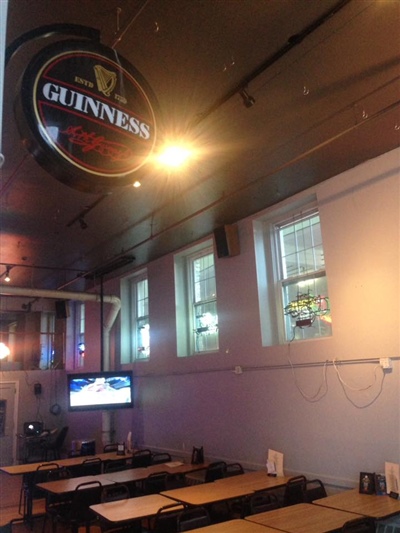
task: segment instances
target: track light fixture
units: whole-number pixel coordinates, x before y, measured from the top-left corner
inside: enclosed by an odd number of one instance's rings
[[[6,266],[6,270],[4,274],[5,275],[4,280],[5,282],[9,283],[11,280],[10,275],[10,271],[12,267],[10,266]]]
[[[81,229],[84,230],[88,228],[88,224],[86,222],[83,217],[81,217],[78,219],[79,223]]]
[[[246,108],[250,108],[251,107],[255,104],[255,100],[253,96],[249,95],[249,94],[245,88],[244,88],[240,90],[239,93],[243,100],[243,103]]]

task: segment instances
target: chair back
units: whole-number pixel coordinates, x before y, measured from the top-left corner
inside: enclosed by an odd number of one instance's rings
[[[373,518],[367,517],[361,517],[346,522],[343,526],[341,531],[344,533],[375,533],[375,522]]]
[[[31,479],[32,486],[30,488],[33,498],[41,498],[45,496],[45,492],[37,487],[38,483],[46,482],[48,479],[49,473],[61,469],[57,463],[46,463],[38,466],[34,474]]]
[[[68,468],[64,467],[59,467],[55,469],[48,471],[46,480],[49,481],[54,481],[64,479],[70,479],[72,476],[71,472]]]
[[[222,479],[225,475],[226,467],[227,465],[225,461],[219,461],[211,463],[210,463],[206,470],[205,477],[205,482],[212,482],[218,479]]]
[[[303,503],[303,484],[307,481],[305,475],[299,475],[289,479],[285,486],[284,496],[283,501],[284,499],[284,506],[288,506],[300,503]]]
[[[116,483],[116,484],[103,487],[101,494],[101,502],[103,503],[108,502],[117,501],[130,498],[130,494],[129,489],[125,484],[120,483]]]
[[[67,434],[69,429],[69,426],[64,426],[57,435],[54,441],[54,447],[56,450],[60,450],[61,449],[63,445]]]
[[[164,506],[159,509],[156,514],[154,520],[154,524],[151,530],[154,533],[177,533],[178,529],[178,517],[182,511],[183,505],[178,503],[173,503]]]
[[[225,477],[230,477],[242,474],[244,473],[244,469],[240,463],[231,463],[226,465],[225,473]]]
[[[120,460],[106,461],[104,468],[104,473],[116,472],[120,471],[125,470],[128,468],[127,463],[125,459]]]
[[[166,463],[172,461],[172,458],[170,454],[165,452],[162,453],[153,453],[151,459],[151,465],[160,464]]]
[[[91,511],[90,506],[101,502],[102,485],[100,481],[91,481],[89,482],[81,483],[76,488],[73,495],[70,512],[70,523],[76,525],[83,524],[87,525],[97,520],[95,514]]]
[[[280,506],[278,499],[276,495],[267,491],[263,492],[259,492],[252,495],[249,500],[250,514],[255,514],[268,511],[279,508]]]
[[[152,455],[150,450],[148,449],[144,449],[138,451],[133,454],[131,461],[131,467],[133,468],[146,467],[151,465]]]
[[[314,479],[312,480],[308,480],[303,483],[303,501],[307,503],[311,503],[315,500],[323,498],[327,496],[326,490],[322,481],[318,479]]]
[[[80,475],[84,476],[87,475],[97,475],[101,473],[102,469],[102,462],[100,458],[99,457],[95,457],[95,458],[86,459],[82,462],[80,470]]]
[[[108,443],[110,444],[106,444],[103,449],[103,453],[117,452],[118,450],[118,443]]]
[[[158,473],[153,473],[148,476],[143,482],[143,488],[144,494],[155,494],[159,493],[168,489],[167,483],[169,475],[167,472],[156,472]]]
[[[183,532],[206,526],[210,525],[211,523],[210,517],[208,511],[203,507],[194,507],[183,510],[178,516],[177,521],[177,532]]]

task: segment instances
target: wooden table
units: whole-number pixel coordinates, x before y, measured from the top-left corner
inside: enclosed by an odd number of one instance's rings
[[[59,495],[66,494],[70,493],[76,490],[77,486],[83,483],[98,481],[104,486],[114,485],[114,481],[110,480],[104,473],[100,475],[93,475],[77,477],[39,483],[38,482],[37,487],[46,492]]]
[[[360,494],[357,488],[336,494],[312,502],[317,505],[351,512],[372,517],[376,519],[383,519],[394,515],[400,513],[400,500],[396,500],[386,495],[364,494]]]
[[[124,483],[129,483],[143,481],[151,474],[155,473],[166,472],[172,476],[177,475],[185,474],[205,467],[201,465],[196,465],[174,462],[169,463],[164,463],[147,467],[130,469],[114,472],[105,473],[104,475],[115,482]]]
[[[199,528],[190,531],[193,533],[260,533],[282,533],[281,531],[268,527],[260,525],[255,523],[240,519],[235,519]]]
[[[224,486],[235,486],[245,488],[252,491],[268,490],[278,488],[284,486],[290,478],[285,476],[279,477],[268,476],[266,470],[261,470],[257,471],[254,471],[218,480],[214,482]]]
[[[243,497],[247,496],[253,493],[252,489],[244,486],[230,485],[226,485],[215,482],[189,486],[161,492],[161,494],[177,501],[191,505],[197,505],[201,506]]]
[[[262,525],[271,527],[289,533],[329,533],[340,529],[347,521],[360,517],[353,513],[311,504],[303,503],[253,515],[246,517],[245,520],[251,521]]]
[[[174,503],[172,500],[159,494],[152,494],[154,495],[149,495],[126,499],[113,502],[102,503],[90,506],[90,509],[94,511],[97,515],[111,523],[115,523],[135,521],[154,516],[160,508],[166,505],[170,505]]]
[[[103,453],[92,456],[80,456],[57,460],[46,461],[34,463],[30,463],[0,467],[0,470],[10,475],[22,475],[34,473],[39,466],[51,463],[55,463],[61,467],[72,467],[81,465],[86,459],[100,458],[102,462],[125,459],[129,460],[133,454],[127,454],[123,456],[119,455],[115,452],[111,452],[109,453]]]

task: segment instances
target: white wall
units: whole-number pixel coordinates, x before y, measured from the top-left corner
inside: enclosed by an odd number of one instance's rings
[[[357,484],[359,471],[383,471],[385,461],[400,462],[399,311],[399,173],[400,151],[396,150],[320,184],[314,190],[319,201],[333,322],[332,338],[262,348],[259,319],[252,217],[239,223],[241,252],[239,256],[217,260],[218,305],[220,328],[220,353],[180,359],[176,357],[173,269],[173,256],[169,255],[148,265],[151,321],[151,361],[134,364],[137,389],[136,407],[132,412],[119,414],[118,435],[122,440],[130,429],[139,445],[165,449],[179,455],[189,453],[193,445],[204,445],[206,457],[241,462],[250,468],[264,465],[267,448],[284,451],[286,472],[317,476],[335,486],[353,486]],[[393,368],[384,374],[377,363],[380,357],[392,357]],[[237,375],[231,371],[237,364],[244,367],[243,375]],[[342,384],[332,363],[336,358],[340,375],[346,386]],[[296,367],[293,373],[288,361],[288,354]]]

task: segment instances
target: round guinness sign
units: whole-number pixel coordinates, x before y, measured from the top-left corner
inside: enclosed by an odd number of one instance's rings
[[[97,44],[78,41],[62,41],[45,48],[36,56],[24,72],[17,107],[17,116],[21,134],[28,148],[41,165],[56,178],[74,188],[89,192],[104,192],[116,186],[127,185],[133,182],[132,174],[146,163],[156,143],[156,98],[145,80],[137,70],[113,50]]]

